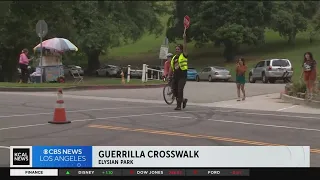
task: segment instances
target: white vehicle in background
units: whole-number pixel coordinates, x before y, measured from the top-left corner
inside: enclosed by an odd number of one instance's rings
[[[80,73],[78,74],[82,76],[84,75],[84,71],[80,66],[72,65],[65,65],[63,66],[64,70],[64,75],[67,76],[65,75],[70,75]]]
[[[228,81],[231,79],[231,75],[229,69],[228,71],[225,67],[213,66],[208,66],[197,73],[196,80],[197,82],[202,81],[207,81],[211,82],[217,80],[222,80],[227,82]]]
[[[103,65],[98,69],[96,71],[96,76],[100,76],[113,77],[119,77],[121,73],[121,67],[113,65]]]
[[[278,80],[282,80],[285,82],[291,82],[291,78],[293,75],[293,68],[291,63],[290,60],[286,59],[266,59],[268,60],[263,60],[256,64],[254,68],[250,70],[249,75],[249,82],[251,83],[255,83],[257,79],[258,80],[262,80],[263,83],[275,83],[277,79]]]

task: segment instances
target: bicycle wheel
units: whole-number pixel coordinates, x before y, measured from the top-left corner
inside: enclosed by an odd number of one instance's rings
[[[171,87],[167,84],[163,89],[163,97],[165,102],[169,105],[173,104],[175,98],[174,97],[173,93],[171,91]]]

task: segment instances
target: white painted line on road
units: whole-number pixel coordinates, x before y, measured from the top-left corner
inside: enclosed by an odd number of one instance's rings
[[[183,113],[181,112],[165,112],[163,113],[151,113],[145,114],[131,115],[117,116],[113,117],[99,118],[88,119],[76,120],[72,120],[72,122],[76,122],[89,121],[100,120],[109,119],[113,119],[126,118],[135,117],[148,116],[155,115],[170,114]],[[182,111],[185,112],[208,112],[203,110],[199,110],[197,111]]]
[[[295,105],[288,107],[279,109],[275,111],[281,111],[293,108],[298,106],[299,105]]]
[[[277,114],[261,113],[245,112],[241,112],[233,110],[214,110],[212,111],[220,112],[231,113],[244,114],[253,115],[266,116],[283,117],[299,118],[304,119],[315,119],[319,120],[320,118],[320,117],[304,116],[288,115]]]
[[[139,99],[123,98],[105,97],[92,96],[80,95],[72,95],[68,94],[70,95],[64,95],[65,98],[79,99],[84,100],[84,99],[95,100],[111,101],[126,102],[146,103],[158,104],[162,104],[165,102],[162,100],[151,100]]]
[[[107,108],[91,109],[75,110],[65,111],[68,113],[84,112],[95,111],[109,110],[116,109],[134,109],[143,108],[147,109],[154,108],[164,107],[168,107],[168,105],[164,105],[162,106],[137,106],[129,107],[131,106],[119,107]],[[19,117],[30,116],[47,115],[55,113],[53,112],[48,112],[46,113],[40,113],[24,114],[20,114],[10,115],[0,116],[0,118],[4,118]]]
[[[191,117],[177,116],[163,115],[160,116],[166,117],[175,118],[188,119],[195,119],[197,118]]]
[[[144,114],[130,115],[119,116],[109,117],[99,118],[85,119],[75,120],[71,120],[71,122],[83,122],[87,121],[104,120],[112,119],[127,118],[133,117],[150,116],[155,115],[172,114],[188,112],[208,112],[203,110],[199,110],[197,111],[181,111],[173,112],[155,113]],[[48,125],[52,125],[48,123],[43,123],[41,124],[34,124],[18,126],[7,127],[5,128],[0,128],[0,131],[14,129],[24,128],[40,126]]]
[[[316,129],[304,128],[297,127],[283,126],[276,125],[264,124],[253,123],[245,122],[235,121],[221,120],[211,119],[207,119],[210,121],[220,122],[227,123],[241,124],[257,126],[271,127],[276,128],[280,128],[293,129],[298,130],[311,131],[315,131],[320,132],[320,129]]]
[[[42,123],[44,124],[39,124],[25,125],[17,126],[2,128],[0,128],[0,131],[4,130],[17,129],[22,128],[35,127],[40,126],[49,125],[49,123]]]
[[[0,149],[9,149],[10,151],[10,147],[8,146],[0,146]]]
[[[207,119],[208,121],[212,121],[226,123],[243,124],[247,125],[260,126],[268,127],[279,128],[293,129],[298,130],[311,131],[315,131],[320,132],[320,129],[314,129],[306,128],[296,127],[284,126],[268,124],[263,124],[255,123],[245,122],[237,121],[221,120],[211,119]],[[193,117],[178,116],[162,115],[162,116],[174,118],[187,119],[197,119]]]

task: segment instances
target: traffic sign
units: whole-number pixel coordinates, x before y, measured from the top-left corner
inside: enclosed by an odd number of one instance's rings
[[[189,28],[190,24],[190,18],[187,14],[184,18],[184,28],[187,29]]]
[[[39,20],[36,25],[36,32],[38,36],[38,37],[42,38],[45,37],[48,32],[48,28],[47,23],[43,20]]]
[[[164,45],[161,45],[159,55],[159,59],[167,59],[167,55],[169,50],[168,46]]]

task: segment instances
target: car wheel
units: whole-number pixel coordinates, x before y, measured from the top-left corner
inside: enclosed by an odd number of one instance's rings
[[[109,75],[108,71],[107,73],[106,71],[106,77],[110,76]]]
[[[269,79],[270,84],[271,83],[275,83],[276,81],[276,79]]]
[[[200,80],[199,76],[196,76],[196,81],[199,82],[200,82]]]
[[[253,77],[251,73],[249,75],[249,82],[251,83],[255,83],[255,79]]]
[[[264,83],[268,83],[268,80],[264,72],[262,74],[262,82]]]
[[[209,76],[208,79],[209,82],[212,82],[213,80],[211,76]]]
[[[96,73],[96,77],[99,77],[99,73],[97,71]]]

